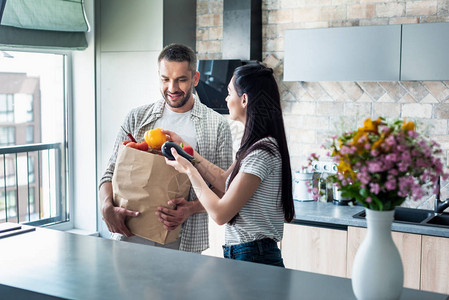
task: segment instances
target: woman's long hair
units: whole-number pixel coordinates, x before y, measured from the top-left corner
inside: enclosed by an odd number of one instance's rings
[[[283,209],[284,217],[287,222],[291,222],[294,216],[294,208],[292,192],[292,178],[289,153],[288,150],[282,113],[279,90],[275,79],[273,75],[273,70],[260,64],[248,64],[237,68],[234,72],[233,83],[239,97],[247,93],[248,99],[245,128],[240,147],[236,154],[236,164],[234,169],[231,174],[230,181],[231,183],[239,171],[242,160],[251,152],[258,149],[262,150],[274,155],[275,151],[274,149],[278,148],[282,161],[281,196],[281,204]],[[277,145],[272,142],[259,142],[260,139],[271,137],[277,141]],[[227,223],[235,224],[237,214]]]

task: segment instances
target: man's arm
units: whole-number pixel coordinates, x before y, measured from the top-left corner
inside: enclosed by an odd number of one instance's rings
[[[114,206],[113,201],[113,191],[111,182],[104,182],[100,187],[99,193],[100,201],[102,201],[102,210],[103,219],[108,227],[109,231],[113,233],[119,233],[128,237],[133,235],[127,227],[125,223],[126,217],[136,217],[141,213],[134,211],[128,210],[124,208]]]
[[[216,157],[216,161],[211,162],[224,170],[229,170],[233,162],[233,156],[232,158],[233,148],[232,135],[229,123],[224,119],[219,125],[217,137]]]
[[[101,211],[103,216],[104,221],[108,227],[109,231],[113,233],[119,233],[128,236],[134,235],[130,232],[125,223],[126,217],[134,217],[139,215],[141,213],[114,206],[113,201],[113,190],[111,181],[115,170],[115,164],[119,147],[123,140],[128,138],[124,130],[120,129],[117,134],[113,149],[112,154],[109,160],[108,165],[103,176],[100,180],[99,186],[99,195],[102,207]],[[133,111],[130,111],[126,117],[121,127],[126,129],[127,132],[132,132],[133,125],[135,122]]]

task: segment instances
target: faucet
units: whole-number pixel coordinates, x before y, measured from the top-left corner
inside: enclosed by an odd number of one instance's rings
[[[449,198],[444,201],[441,201],[440,198],[440,188],[441,190],[440,182],[440,178],[439,176],[437,183],[437,193],[435,196],[434,215],[442,213],[445,209],[449,207]]]

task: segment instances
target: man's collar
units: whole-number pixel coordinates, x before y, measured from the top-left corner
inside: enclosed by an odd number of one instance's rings
[[[200,101],[195,94],[194,96],[193,94],[194,99],[194,103],[193,107],[191,111],[191,115],[197,117],[197,118],[201,118],[201,112],[200,105],[201,105]]]
[[[165,100],[163,98],[156,102],[155,102],[154,106],[153,111],[150,117],[145,123],[145,125],[148,124],[161,117],[165,108],[166,104]],[[202,117],[201,108],[201,103],[197,96],[193,94],[194,100],[194,104],[191,110],[191,116],[193,116],[197,118],[201,118]]]
[[[160,100],[155,103],[155,105],[153,111],[154,114],[158,115],[159,118],[162,114],[165,106],[165,100],[163,99]]]
[[[201,118],[201,103],[197,96],[196,95],[192,95],[194,98],[194,104],[191,110],[190,111],[192,116],[194,116],[198,118]],[[155,107],[154,109],[154,113],[162,115],[163,111],[165,108],[166,104],[164,99],[162,102],[158,102]]]

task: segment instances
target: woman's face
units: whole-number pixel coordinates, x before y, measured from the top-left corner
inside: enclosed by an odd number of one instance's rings
[[[228,95],[225,100],[226,100],[229,111],[230,119],[233,120],[242,122],[243,124],[245,123],[246,115],[246,94],[241,95],[243,96],[238,96],[237,92],[234,86],[234,78],[233,76],[228,85]]]

